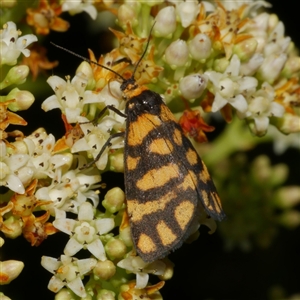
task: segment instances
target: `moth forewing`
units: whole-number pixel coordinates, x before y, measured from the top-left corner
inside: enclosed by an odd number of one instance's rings
[[[202,199],[202,193],[200,189],[205,189],[205,184],[209,184],[206,188],[208,194],[216,191],[211,181],[199,182],[203,172],[207,172],[191,143],[185,135],[169,109],[162,100],[161,96],[154,92],[144,89],[129,99],[126,105],[126,111],[127,117],[126,124],[124,158],[125,170],[125,192],[127,200],[127,207],[133,240],[137,251],[144,261],[150,262],[165,256],[172,250],[178,248],[189,235],[191,229],[196,221],[196,216],[199,211],[199,199],[210,216],[213,211],[216,215],[223,214],[221,210],[214,212],[215,205],[209,202],[215,198],[208,197],[208,201]],[[206,178],[210,179],[207,173]]]

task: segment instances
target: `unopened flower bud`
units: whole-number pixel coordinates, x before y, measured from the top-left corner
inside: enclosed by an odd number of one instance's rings
[[[19,65],[11,68],[8,72],[5,78],[2,83],[2,88],[6,87],[13,84],[19,85],[25,82],[27,77],[29,73],[29,67],[25,65]]]
[[[72,300],[76,297],[74,293],[71,290],[65,288],[61,289],[57,294],[56,293],[55,300]]]
[[[222,73],[224,73],[230,62],[224,57],[225,58],[217,59],[214,61],[213,69],[217,72]]]
[[[12,216],[3,222],[5,226],[8,230],[9,231],[5,232],[5,236],[11,239],[12,239],[16,238],[22,234],[22,221],[17,218]]]
[[[278,24],[280,22],[278,16],[275,14],[268,14],[269,18],[268,16],[268,30],[270,31],[274,29]]]
[[[35,99],[33,95],[33,94],[28,91],[24,90],[23,91],[18,89],[19,88],[15,88],[7,95],[6,100],[10,100],[14,99],[15,101],[10,103],[8,107],[10,110],[15,112],[18,111],[27,110],[33,103]]]
[[[165,266],[164,273],[163,274],[158,276],[160,280],[164,280],[162,281],[168,280],[172,278],[174,273],[174,266],[173,262],[171,262],[168,258],[164,258],[166,259],[163,259],[164,264],[165,262]]]
[[[86,89],[93,89],[94,85],[95,87],[95,82],[93,74],[93,71],[90,64],[85,61],[83,61],[79,66],[76,71],[76,75],[79,76],[81,75],[79,74],[84,74],[84,80],[87,80],[87,84]]]
[[[289,57],[285,64],[284,69],[283,68],[282,74],[284,77],[291,78],[293,74],[298,73],[300,69],[300,57],[296,56],[292,56],[290,57]]]
[[[263,63],[259,70],[258,71],[258,78],[263,81],[266,81],[271,84],[276,80],[283,68],[287,60],[287,56],[284,52],[279,55],[277,54],[273,54],[265,58]]]
[[[0,285],[3,285],[8,284],[13,280],[19,276],[24,267],[24,263],[20,261],[12,260],[7,260],[9,261],[0,262],[0,270],[1,274],[0,279]]]
[[[97,298],[97,300],[114,300],[116,299],[116,295],[113,291],[104,289],[100,289],[102,290],[98,293]]]
[[[172,6],[167,6],[159,11],[156,17],[156,23],[155,23],[153,31],[155,36],[160,37],[171,37],[172,33],[176,30],[176,17],[175,8]]]
[[[111,238],[107,243],[105,246],[105,249],[107,254],[112,260],[115,259],[123,258],[127,251],[127,248],[125,244],[122,240],[115,238]]]
[[[133,243],[131,233],[129,225],[128,227],[120,229],[120,236],[119,234],[120,239],[124,242],[127,247],[132,247],[133,245]]]
[[[285,113],[281,119],[275,120],[278,122],[274,122],[274,124],[282,133],[287,134],[298,132],[300,131],[300,118],[299,116],[288,113]]]
[[[93,270],[94,275],[95,275],[102,280],[108,280],[112,277],[113,277],[116,271],[116,267],[114,263],[112,261],[108,260],[104,261],[98,261],[96,265]]]
[[[125,26],[128,21],[129,19],[130,21],[132,26],[136,25],[138,22],[137,17],[137,13],[140,9],[140,5],[141,6],[139,2],[132,2],[130,3],[126,3],[121,5],[118,10],[118,17],[117,19],[120,25],[121,26]]]
[[[256,50],[258,43],[256,39],[254,38],[248,38],[234,45],[233,49],[233,53],[237,54],[240,60],[243,61],[247,61],[252,57]]]
[[[185,1],[176,5],[176,11],[181,21],[182,26],[185,28],[187,28],[195,19],[199,10],[199,6],[198,1]]]
[[[166,62],[170,65],[172,69],[176,69],[176,67],[183,66],[188,62],[189,56],[189,52],[188,47],[185,41],[183,40],[178,39],[169,45],[167,49],[165,51],[165,58]]]
[[[208,82],[208,78],[206,75],[202,74],[191,74],[181,79],[179,86],[182,95],[185,99],[190,100],[195,99],[201,96],[206,87]]]
[[[5,241],[1,236],[0,238],[0,247],[2,247],[5,242]]]
[[[190,41],[189,46],[189,50],[192,57],[194,59],[199,61],[207,58],[210,56],[212,49],[212,44],[210,38],[205,34],[202,33],[198,34]]]
[[[124,155],[123,151],[117,151],[110,155],[109,154],[109,159],[110,165],[109,163],[110,169],[111,171],[118,172],[124,172]]]
[[[103,201],[102,200],[102,205],[103,205],[105,209],[107,209],[110,213],[114,213],[118,211],[123,208],[125,199],[125,195],[123,191],[123,190],[118,187],[117,187],[110,189],[106,194]]]

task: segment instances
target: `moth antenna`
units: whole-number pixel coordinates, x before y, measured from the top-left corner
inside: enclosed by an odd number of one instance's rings
[[[150,31],[147,42],[145,49],[142,55],[138,61],[134,69],[131,77],[134,78],[134,75],[137,69],[137,68],[144,57],[146,53],[147,52],[151,37],[151,34],[153,30],[155,23],[156,22],[154,22],[150,30]]]
[[[89,63],[92,63],[105,69],[113,73],[119,77],[124,81],[127,80],[124,77],[112,69],[109,68],[96,62],[89,59],[74,52],[66,48],[56,44],[52,42],[50,42],[52,45],[73,55]]]

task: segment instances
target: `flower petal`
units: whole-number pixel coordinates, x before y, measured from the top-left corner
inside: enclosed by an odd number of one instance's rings
[[[91,243],[87,245],[87,249],[97,258],[102,261],[105,261],[107,259],[106,256],[104,247],[100,239],[96,239]]]

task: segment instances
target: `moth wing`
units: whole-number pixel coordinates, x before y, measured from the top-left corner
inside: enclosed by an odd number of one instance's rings
[[[200,197],[204,195],[201,191],[207,182],[209,191],[216,193],[213,183],[205,178],[206,182],[199,183],[200,178],[204,176],[204,166],[190,142],[184,135],[182,129],[177,123],[173,115],[166,105],[160,102],[161,110],[159,115],[144,113],[140,114],[136,120],[129,120],[127,128],[125,144],[125,189],[127,201],[127,208],[130,220],[132,236],[138,253],[144,261],[152,261],[164,257],[172,250],[178,248],[189,235],[189,230],[192,225],[196,215]],[[210,204],[206,210],[213,211],[216,206]],[[211,196],[207,196],[209,204],[212,200]],[[201,203],[206,203],[203,199]]]

